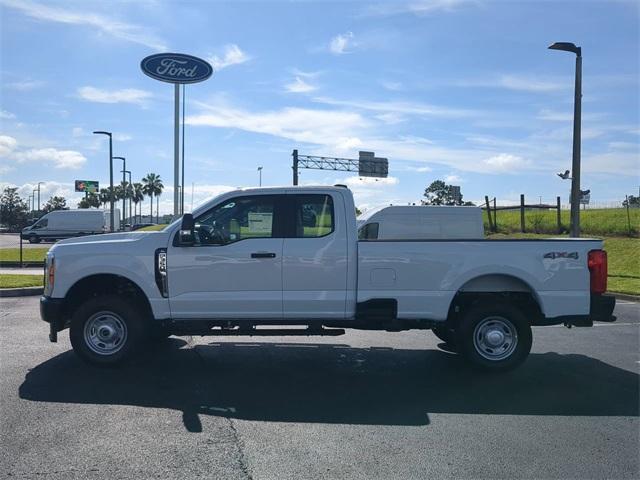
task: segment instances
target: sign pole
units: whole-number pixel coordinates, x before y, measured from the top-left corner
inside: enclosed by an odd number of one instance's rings
[[[180,106],[180,83],[174,83],[174,96],[175,102],[174,107],[174,217],[178,216],[180,212],[179,203],[180,196],[179,195],[180,164],[179,145],[179,126],[180,120],[179,116],[180,112],[179,106]]]

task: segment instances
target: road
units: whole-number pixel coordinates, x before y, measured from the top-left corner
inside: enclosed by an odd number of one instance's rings
[[[0,248],[19,248],[20,244],[20,239],[19,234],[15,233],[15,234],[2,233],[0,236]],[[23,240],[23,249],[34,248],[49,248],[54,244],[50,242],[43,242],[36,244],[30,244],[27,240]]]
[[[2,410],[0,472],[10,478],[97,479],[128,478],[304,479],[345,478],[369,479],[442,478],[639,478],[640,305],[621,301],[616,309],[619,321],[590,328],[535,327],[533,353],[522,367],[506,374],[488,375],[470,371],[457,355],[440,350],[432,332],[353,332],[334,338],[297,337],[261,339],[172,338],[123,369],[95,369],[80,362],[71,351],[65,331],[56,345],[47,341],[47,325],[38,319],[37,298],[0,299],[0,404]]]

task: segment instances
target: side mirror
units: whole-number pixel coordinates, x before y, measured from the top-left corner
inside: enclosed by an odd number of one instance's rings
[[[195,236],[194,232],[195,224],[192,214],[188,213],[183,215],[180,229],[178,233],[178,246],[193,246],[195,242]]]

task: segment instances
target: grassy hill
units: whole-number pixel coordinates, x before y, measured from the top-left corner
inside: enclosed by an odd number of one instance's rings
[[[640,236],[640,208],[629,209],[629,220],[626,208],[617,208],[615,209],[591,209],[581,210],[580,215],[581,230],[583,235],[604,236]],[[525,214],[525,222],[526,232],[531,233],[557,234],[557,219],[555,210],[527,210]],[[510,210],[508,211],[497,211],[497,217],[498,233],[513,233],[520,232],[520,210]],[[568,231],[570,222],[570,212],[566,210],[561,210],[561,221],[564,231]],[[483,212],[485,231],[489,233],[489,225],[486,212]]]

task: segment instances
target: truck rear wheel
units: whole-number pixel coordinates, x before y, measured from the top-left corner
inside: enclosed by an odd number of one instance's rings
[[[75,353],[84,360],[95,365],[104,366],[114,366],[122,363],[132,357],[141,342],[143,317],[137,309],[126,302],[120,296],[108,294],[90,298],[77,308],[71,320],[70,339]]]
[[[531,326],[521,311],[513,305],[507,304],[496,304],[492,305],[480,305],[473,307],[464,315],[456,332],[458,349],[476,367],[490,371],[504,371],[514,368],[523,362],[529,354],[532,343],[532,335]]]

